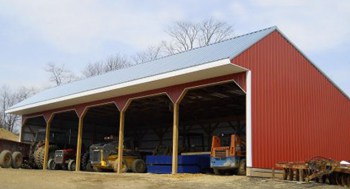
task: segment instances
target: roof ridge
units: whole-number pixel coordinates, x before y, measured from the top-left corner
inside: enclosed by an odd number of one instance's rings
[[[137,64],[136,64],[130,67],[136,66],[140,64],[144,64],[148,63],[162,59],[172,56],[173,56],[184,53],[192,51],[203,48],[214,45],[228,41],[242,37],[249,35],[250,35],[274,28],[274,29],[278,29],[277,26],[272,26],[270,27],[258,30],[244,34],[236,36],[220,41],[208,44],[208,45],[196,47],[191,49],[179,52],[173,54],[167,55],[151,60]]]
[[[184,51],[168,55],[163,56],[155,59],[140,63],[129,65],[131,66],[127,66],[120,69],[114,70],[104,73],[95,75],[88,77],[83,77],[68,83],[64,83],[60,85],[56,86],[52,86],[45,89],[42,91],[45,91],[49,89],[52,89],[64,86],[73,83],[81,81],[88,79],[99,77],[101,77],[107,74],[112,74],[113,72],[125,70],[130,68],[135,67],[139,65],[147,64],[152,62],[164,59],[168,57],[169,57],[181,54],[210,46],[222,43],[228,41],[233,40],[239,38],[257,33],[274,28],[274,29],[278,29],[277,26],[272,26],[270,27],[258,30],[244,34],[236,36],[220,41],[208,44],[208,45],[197,47]]]

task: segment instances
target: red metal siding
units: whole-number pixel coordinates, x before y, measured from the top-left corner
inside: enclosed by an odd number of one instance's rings
[[[322,156],[340,160],[350,160],[350,100],[345,96],[284,38],[279,32],[275,31],[231,61],[234,63],[250,69],[252,74],[252,143],[253,167],[258,168],[272,168],[276,162],[283,161],[299,161],[306,160],[314,156]]]

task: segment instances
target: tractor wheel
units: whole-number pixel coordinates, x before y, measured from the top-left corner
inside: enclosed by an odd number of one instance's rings
[[[222,175],[226,172],[225,171],[217,168],[213,168],[213,171],[215,175]]]
[[[7,150],[3,150],[0,154],[0,166],[3,168],[9,168],[11,165],[12,161],[11,152]]]
[[[72,159],[68,161],[68,170],[71,171],[75,171],[76,167],[76,163],[74,159],[73,161]]]
[[[144,173],[146,170],[146,166],[145,162],[141,159],[137,159],[132,162],[131,170],[135,173]]]
[[[237,173],[237,175],[246,175],[246,160],[244,159],[243,158],[240,162],[239,167]]]
[[[43,167],[43,162],[42,158],[44,153],[44,147],[42,146],[43,147],[39,147],[34,153],[34,161],[36,165],[39,169],[42,169]]]
[[[12,155],[12,168],[16,169],[21,167],[21,166],[23,162],[23,156],[21,152],[15,151],[17,152],[13,152]]]
[[[50,158],[48,162],[48,169],[52,170],[56,170],[56,164],[54,160],[55,159]]]
[[[121,172],[123,173],[128,171],[128,168],[126,160],[122,160],[122,167]],[[113,164],[113,170],[116,172],[118,172],[118,159],[116,159]]]
[[[90,153],[89,152],[85,152],[82,157],[81,164],[81,166],[82,170],[86,170],[87,172],[87,166],[89,162],[90,158],[89,155],[90,157]],[[90,165],[91,167],[91,164]]]
[[[103,172],[103,169],[100,168],[95,166],[92,166],[92,170],[95,172]]]
[[[40,146],[34,153],[34,161],[38,168],[41,169],[43,168],[44,160],[45,150],[45,146]],[[55,145],[49,145],[49,157],[53,158],[54,152],[59,148]]]
[[[94,171],[92,166],[90,162],[88,162],[86,166],[86,169],[85,170],[89,172],[90,172]]]

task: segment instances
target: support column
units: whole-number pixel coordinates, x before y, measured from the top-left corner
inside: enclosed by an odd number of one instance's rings
[[[49,150],[50,129],[51,125],[52,115],[50,115],[48,119],[46,121],[46,127],[45,142],[44,151],[44,155],[43,170],[46,170],[47,169]]]
[[[124,144],[123,146],[124,140],[124,125],[125,113],[122,109],[122,111],[120,111],[120,117],[119,134],[118,151],[118,160],[117,158],[118,163],[117,172],[118,174],[122,173],[122,166],[123,152]]]
[[[83,114],[79,116],[78,131],[77,141],[76,162],[76,167],[75,171],[80,171],[81,158],[81,154],[82,140],[83,126],[84,114]]]
[[[177,102],[172,105],[174,105],[173,110],[173,145],[172,162],[172,174],[176,174],[178,170],[178,153],[179,129],[179,103]]]
[[[252,99],[252,88],[251,71],[247,71],[246,74],[246,162],[247,172],[247,176],[251,176],[251,171],[250,173],[249,169],[252,168],[252,133],[252,103],[251,105]]]

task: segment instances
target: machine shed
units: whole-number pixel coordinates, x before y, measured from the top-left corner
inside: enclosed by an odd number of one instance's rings
[[[344,93],[328,78],[291,42],[275,27],[268,28],[209,45],[101,75],[45,90],[9,108],[6,113],[22,115],[21,141],[29,141],[33,138],[35,130],[46,129],[46,142],[50,136],[50,128],[69,131],[69,142],[76,146],[76,170],[80,171],[80,156],[90,145],[99,142],[107,135],[117,135],[119,140],[118,156],[122,158],[123,140],[132,140],[133,147],[150,152],[166,146],[172,155],[172,173],[178,173],[178,155],[184,152],[210,152],[211,136],[223,133],[239,133],[246,142],[246,157],[247,175],[254,176],[259,172],[272,169],[277,162],[286,161],[304,161],[317,155],[338,160],[350,160],[350,101],[348,96]],[[48,146],[46,146],[44,169],[47,165],[48,155]],[[118,167],[119,173],[122,167]]]

